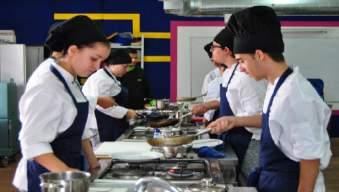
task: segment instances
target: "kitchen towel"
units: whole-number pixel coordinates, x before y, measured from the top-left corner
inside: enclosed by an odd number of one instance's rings
[[[203,146],[205,147],[198,148],[197,151],[196,151],[199,157],[216,158],[224,158],[225,156],[225,154],[221,152],[220,152],[215,149],[211,147]]]

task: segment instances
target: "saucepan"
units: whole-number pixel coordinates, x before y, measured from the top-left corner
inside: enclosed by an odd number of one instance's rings
[[[88,192],[90,183],[90,173],[77,171],[69,171],[65,172],[51,172],[45,173],[40,175],[41,185],[40,183],[41,191],[44,192]]]
[[[148,138],[147,141],[151,146],[155,146],[159,147],[166,146],[176,146],[188,144],[190,143],[200,135],[206,133],[210,132],[211,130],[210,128],[206,128],[193,135],[177,136],[164,137],[156,138]]]

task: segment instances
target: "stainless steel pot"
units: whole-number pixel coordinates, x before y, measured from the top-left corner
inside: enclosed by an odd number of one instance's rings
[[[70,171],[66,171],[68,172],[51,172],[45,173],[40,175],[40,181],[41,181],[40,185],[42,192],[87,192],[89,191],[90,179],[90,173],[84,172]]]
[[[169,100],[167,99],[159,99],[161,100],[156,100],[156,108],[159,109],[165,109],[169,104]]]

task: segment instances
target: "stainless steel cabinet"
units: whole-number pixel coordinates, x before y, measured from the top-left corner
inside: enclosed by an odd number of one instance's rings
[[[12,157],[17,153],[19,149],[18,138],[19,123],[18,118],[16,86],[14,82],[8,83],[0,83],[0,165],[5,166],[8,164],[8,160]]]

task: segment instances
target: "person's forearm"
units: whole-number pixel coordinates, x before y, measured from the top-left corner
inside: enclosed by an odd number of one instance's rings
[[[52,153],[47,153],[49,154],[45,154],[35,157],[34,160],[42,166],[49,170],[49,171],[54,172],[60,172],[70,170],[70,167],[69,167]]]
[[[246,127],[261,128],[262,126],[262,116],[258,114],[258,115],[242,117],[235,117],[235,127]]]
[[[220,104],[221,103],[217,100],[214,100],[206,102],[204,104],[209,110],[218,109]]]
[[[300,170],[299,181],[298,192],[313,192],[317,176],[318,176],[319,172],[320,160],[318,159],[316,160],[301,160],[300,163]]]
[[[90,168],[95,168],[99,165],[98,164],[96,157],[94,153],[93,148],[90,142],[90,139],[84,139],[83,141],[82,139],[82,143],[83,151],[85,156],[88,161]]]
[[[113,106],[116,106],[117,104],[113,98],[109,96],[99,96],[97,99],[97,105],[98,105],[105,109]]]

